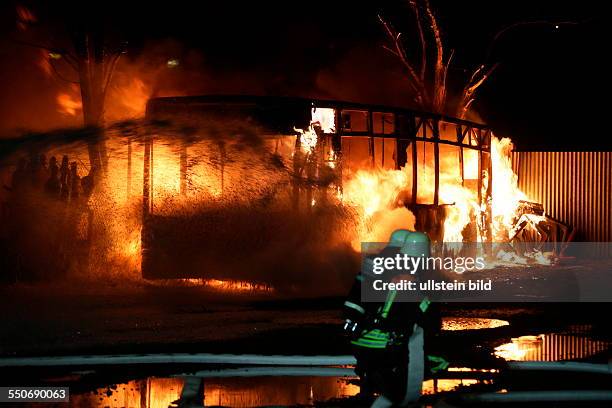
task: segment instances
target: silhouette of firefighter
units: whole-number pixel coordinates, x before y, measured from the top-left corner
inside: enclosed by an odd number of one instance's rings
[[[378,407],[393,406],[406,406],[420,397],[423,379],[427,372],[432,373],[448,368],[448,363],[445,359],[431,355],[424,355],[432,338],[438,334],[441,327],[441,320],[437,306],[425,296],[418,301],[400,301],[396,290],[387,291],[385,302],[365,302],[362,298],[364,285],[371,285],[374,279],[386,279],[381,275],[372,275],[371,258],[364,258],[364,266],[361,273],[357,275],[355,282],[344,305],[345,323],[344,328],[349,337],[357,362],[356,371],[361,379],[361,396],[379,395],[372,406]],[[411,257],[429,256],[429,240],[426,234],[404,230],[397,230],[391,235],[388,245],[376,256],[392,257],[398,254],[405,254]]]
[[[8,192],[8,198],[2,209],[4,222],[2,233],[3,246],[0,279],[7,281],[53,279],[66,272],[71,264],[75,263],[78,228],[83,213],[87,214],[87,220],[91,223],[91,212],[86,203],[93,193],[98,174],[94,166],[84,178],[79,177],[77,162],[71,162],[67,155],[63,156],[60,165],[54,155],[47,161],[46,155],[33,152],[26,158],[19,158],[10,180],[10,185],[3,186]]]
[[[55,198],[60,198],[61,187],[59,175],[59,167],[56,160],[55,156],[52,156],[49,162],[49,177],[45,184],[45,191],[50,197]]]

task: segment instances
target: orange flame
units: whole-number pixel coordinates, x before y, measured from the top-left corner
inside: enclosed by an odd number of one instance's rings
[[[318,138],[315,127],[319,128],[324,133],[331,133],[335,132],[335,110],[331,108],[313,108],[311,111],[311,123],[307,129],[303,129],[293,128],[299,134],[301,147],[304,153],[308,153],[313,151],[317,144]]]
[[[399,228],[414,229],[415,220],[411,212],[402,206],[398,198],[407,185],[407,174],[402,171],[378,169],[371,170],[363,169],[358,171],[344,184],[343,201],[356,209],[360,222],[358,235],[352,243],[353,248],[358,251],[362,242],[385,242],[392,231]]]
[[[117,84],[112,88],[107,101],[108,105],[109,119],[116,120],[140,117],[144,115],[147,102],[152,92],[151,87],[146,84],[140,77],[132,77],[127,82]]]
[[[312,123],[318,125],[324,133],[331,133],[335,132],[335,110],[332,108],[313,108],[311,114],[312,119]]]
[[[401,228],[408,228],[415,221],[406,209],[403,217],[392,217],[393,213],[404,207],[402,197],[411,190],[412,170],[409,165],[399,170],[371,169],[359,169],[344,182],[343,201],[356,208],[362,219],[363,226],[356,242],[371,240],[376,237],[384,242],[388,236],[381,236],[381,232]],[[528,198],[518,187],[517,178],[512,169],[510,155],[513,146],[510,139],[499,139],[493,136],[491,142],[491,153],[493,177],[492,208],[494,238],[503,239],[508,238],[519,207],[519,201]],[[484,210],[478,200],[477,191],[464,185],[457,170],[458,163],[452,153],[440,155],[439,196],[440,203],[449,204],[444,225],[444,242],[463,242],[462,232],[472,219],[472,214]],[[418,163],[418,193],[417,202],[428,202],[433,197],[435,175],[432,160]],[[464,154],[464,176],[466,180],[477,178],[478,155]],[[380,229],[381,219],[383,224],[392,223]]]
[[[68,93],[61,92],[57,95],[56,99],[58,106],[58,111],[63,114],[70,116],[76,116],[82,108],[82,102]]]
[[[518,187],[518,178],[512,169],[510,154],[513,148],[513,144],[509,138],[498,139],[492,137],[491,148],[493,179],[492,206],[492,213],[494,225],[494,231],[502,236],[498,238],[509,238],[509,234],[513,223],[520,200],[528,200],[527,196]]]

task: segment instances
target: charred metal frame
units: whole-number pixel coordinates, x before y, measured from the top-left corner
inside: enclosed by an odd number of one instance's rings
[[[306,128],[309,124],[307,118],[313,108],[324,108],[333,109],[335,113],[335,131],[331,133],[320,133],[319,137],[328,138],[341,172],[342,164],[342,137],[369,137],[369,153],[372,159],[372,165],[375,165],[375,138],[386,140],[394,140],[396,156],[395,164],[398,170],[408,163],[408,148],[410,148],[412,167],[412,207],[420,206],[437,207],[441,206],[439,197],[440,179],[440,144],[452,145],[459,148],[459,166],[462,183],[465,183],[464,166],[464,150],[469,149],[478,152],[478,167],[477,188],[478,200],[483,210],[481,224],[485,227],[487,236],[482,238],[491,241],[491,208],[490,201],[492,190],[491,131],[486,125],[441,115],[388,106],[351,103],[337,101],[280,97],[238,96],[230,95],[212,96],[157,98],[151,99],[147,106],[147,118],[157,119],[167,105],[176,110],[196,105],[206,107],[216,114],[235,107],[257,109],[257,123],[267,122],[261,129],[264,133],[280,135],[295,134],[294,128]],[[434,189],[433,202],[428,204],[417,203],[418,189],[418,151],[417,142],[432,143],[434,152]],[[152,200],[153,140],[148,136],[145,140],[145,149],[143,195],[143,218],[147,217],[151,210]],[[358,131],[346,130],[344,124],[344,112],[360,111],[366,116],[366,129]],[[382,133],[376,132],[373,120],[374,114],[381,114],[383,123],[386,115],[393,114],[393,132],[385,132],[383,124]],[[185,149],[181,147],[180,160],[181,177],[180,184],[180,193],[184,195],[186,187],[185,179],[187,158]],[[442,137],[440,127],[442,123],[454,127],[454,137],[449,140],[448,136]],[[483,189],[484,170],[486,170],[487,189]],[[296,152],[300,147],[300,138],[296,137]],[[267,111],[269,117],[262,119],[262,113]]]
[[[459,148],[459,166],[462,183],[465,184],[464,165],[464,149],[478,151],[478,168],[477,187],[478,201],[485,210],[481,222],[486,231],[486,240],[490,242],[492,238],[491,219],[492,171],[491,148],[491,129],[485,125],[441,115],[385,106],[356,104],[331,101],[313,101],[311,105],[315,108],[330,108],[335,110],[335,132],[325,135],[332,138],[335,155],[342,160],[341,144],[342,137],[369,137],[369,151],[374,165],[375,151],[374,138],[382,138],[384,151],[384,140],[391,139],[396,143],[396,170],[404,167],[408,162],[407,150],[410,146],[412,170],[412,202],[410,207],[414,208],[420,205],[439,207],[440,167],[440,159],[439,144],[446,144]],[[417,204],[418,188],[418,148],[416,142],[432,143],[434,152],[434,195],[432,204]],[[358,111],[365,112],[367,119],[367,131],[345,131],[343,124],[343,114],[347,111]],[[393,132],[387,133],[383,129],[382,133],[375,133],[373,119],[374,113],[380,113],[384,121],[385,114],[393,114],[394,120]],[[441,122],[455,127],[455,140],[442,139],[440,129]],[[486,170],[486,188],[483,195],[484,170]]]

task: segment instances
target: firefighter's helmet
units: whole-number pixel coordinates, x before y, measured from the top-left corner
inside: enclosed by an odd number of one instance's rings
[[[393,247],[399,247],[401,248],[407,241],[409,237],[413,232],[409,230],[405,229],[398,229],[393,232],[390,237],[389,240],[388,246]]]
[[[415,257],[429,256],[430,248],[430,241],[428,237],[425,233],[419,232],[411,232],[407,237],[402,246],[400,250],[400,253]]]

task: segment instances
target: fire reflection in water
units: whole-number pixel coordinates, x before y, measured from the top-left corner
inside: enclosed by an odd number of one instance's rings
[[[277,405],[310,405],[317,401],[324,401],[334,398],[346,397],[356,395],[359,391],[359,386],[350,383],[347,379],[331,377],[261,377],[257,378],[240,378],[206,379],[204,387],[204,405],[242,407]],[[282,383],[282,387],[278,386]]]
[[[594,340],[584,335],[580,335],[572,330],[568,333],[556,333],[515,337],[510,343],[503,344],[495,348],[495,355],[509,361],[552,361],[569,360],[585,358],[609,349],[610,345],[609,341]]]
[[[114,385],[88,393],[70,396],[70,406],[77,407],[105,407],[114,408],[125,407],[168,408],[172,402],[179,399],[183,385],[183,380],[178,378],[149,378],[144,380],[131,381],[127,383]]]
[[[359,391],[359,387],[351,383],[349,379],[330,377],[257,377],[255,378],[239,378],[205,379],[202,406],[220,406],[243,407],[274,405],[311,405],[315,402],[356,395]],[[179,399],[184,383],[182,378],[150,378],[145,380],[129,382],[99,389],[90,393],[78,395],[71,395],[70,405],[82,407],[127,407],[166,408]],[[283,387],[278,387],[281,380]]]
[[[504,320],[487,318],[475,318],[453,317],[444,317],[442,320],[442,330],[447,331],[475,330],[486,329],[491,329],[510,325],[509,322]]]
[[[283,406],[305,405],[312,406],[319,402],[337,398],[345,398],[357,395],[360,389],[354,378],[326,377],[264,377],[242,378],[210,378],[204,379],[203,393],[201,401],[202,406],[212,406],[245,407],[278,405]],[[121,407],[158,408],[172,406],[180,397],[184,382],[182,378],[150,378],[143,380],[130,382],[99,389],[93,392],[77,395],[71,395],[70,406],[87,407]],[[471,379],[456,380],[449,379],[423,381],[423,395],[454,390],[458,387],[476,384],[479,380]]]

